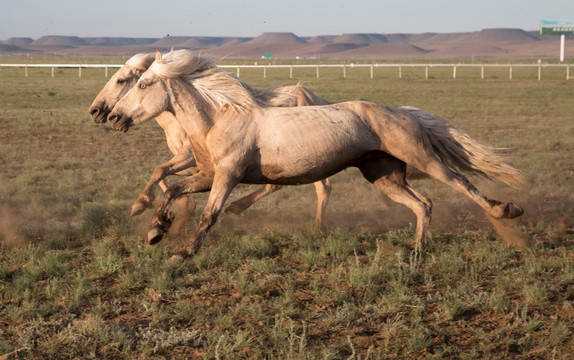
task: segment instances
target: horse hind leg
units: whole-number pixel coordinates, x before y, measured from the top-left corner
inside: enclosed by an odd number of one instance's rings
[[[464,176],[449,169],[432,155],[427,162],[419,165],[423,171],[435,178],[448,185],[455,190],[467,196],[485,210],[486,214],[496,219],[512,219],[520,216],[524,214],[524,210],[514,203],[506,203],[493,199],[489,199],[485,196],[481,194],[479,190]]]
[[[410,187],[406,182],[406,163],[388,155],[377,158],[373,158],[362,162],[359,166],[359,168],[365,178],[386,194],[390,199],[407,207],[415,214],[417,221],[414,239],[414,243],[415,249],[420,250],[426,246],[431,241],[432,237],[430,230],[430,225],[432,210],[432,202],[427,198]]]
[[[429,132],[425,135],[423,127],[414,120],[414,118],[410,118],[411,122],[405,122],[402,128],[396,128],[391,133],[394,138],[400,138],[402,142],[402,146],[393,146],[391,150],[387,149],[390,155],[399,159],[431,176],[444,183],[459,192],[467,196],[485,210],[488,215],[498,219],[511,219],[522,215],[525,212],[520,207],[512,203],[505,203],[497,200],[489,199],[482,195],[478,190],[466,177],[451,170],[440,160],[431,143],[430,136],[436,136]],[[380,134],[382,140],[390,134]],[[452,156],[453,155],[445,154],[445,156]],[[473,156],[467,154],[463,156]]]

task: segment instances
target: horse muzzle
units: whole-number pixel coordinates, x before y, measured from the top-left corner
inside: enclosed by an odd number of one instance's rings
[[[128,117],[122,116],[119,114],[110,113],[112,114],[108,115],[107,119],[112,125],[112,129],[117,130],[115,131],[127,132],[132,125],[133,125],[133,121],[132,119]]]
[[[97,107],[91,107],[89,110],[92,120],[96,123],[105,123],[107,120],[107,116],[109,115],[110,111],[103,108]]]

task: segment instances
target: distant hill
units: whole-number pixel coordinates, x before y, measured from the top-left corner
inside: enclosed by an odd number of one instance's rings
[[[17,37],[13,38],[10,38],[4,41],[0,42],[0,44],[7,45],[14,45],[19,46],[31,44],[34,40],[32,38],[24,37]]]
[[[271,32],[269,33],[265,33],[247,42],[247,44],[291,44],[296,43],[301,44],[306,43],[306,41],[292,33],[283,32]]]
[[[28,52],[28,50],[26,50],[18,46],[14,45],[0,43],[0,54],[3,53],[19,53]]]
[[[356,59],[369,59],[373,58],[386,59],[394,59],[397,54],[401,54],[401,59],[415,59],[423,57],[430,51],[408,44],[399,44],[379,43],[344,51],[340,54],[345,58]]]
[[[319,36],[315,36],[307,39],[307,43],[314,44],[328,44],[333,43],[334,39],[338,36],[336,35],[323,35]]]
[[[24,37],[12,38],[0,42],[0,53],[42,52],[57,54],[107,55],[128,56],[136,53],[185,48],[200,51],[204,54],[216,57],[247,58],[260,58],[266,53],[271,53],[274,58],[281,58],[366,59],[384,59],[389,60],[414,59],[496,59],[557,57],[558,48],[558,36],[542,36],[536,31],[525,31],[521,29],[485,29],[480,31],[463,33],[429,33],[407,34],[369,33],[351,33],[336,35],[325,35],[302,37],[290,32],[268,32],[256,37],[166,36],[162,38],[96,37],[81,38],[76,36],[44,36],[36,40]],[[574,59],[574,36],[567,36],[566,57]]]
[[[385,35],[379,34],[343,34],[333,39],[333,43],[342,43],[362,45],[367,45],[385,43],[389,42],[388,41]]]
[[[464,41],[471,42],[494,42],[511,41],[515,42],[520,41],[536,41],[541,39],[540,36],[536,36],[531,33],[525,31],[520,29],[485,29],[478,32],[471,33],[465,36]]]
[[[38,46],[45,47],[51,46],[62,47],[67,47],[90,46],[89,42],[76,36],[44,36],[28,44],[32,47]]]
[[[154,38],[138,38],[116,37],[98,37],[94,38],[83,38],[92,46],[142,46],[149,45],[159,40],[160,39]]]

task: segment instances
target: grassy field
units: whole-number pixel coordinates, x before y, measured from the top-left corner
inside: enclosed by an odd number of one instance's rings
[[[377,72],[374,80],[369,79],[369,70],[349,71],[345,80],[339,70],[322,70],[318,80],[313,70],[298,70],[291,81],[287,70],[268,71],[265,81],[259,70],[242,70],[241,78],[257,86],[302,83],[320,96],[331,101],[366,100],[392,106],[412,105],[438,114],[481,141],[504,150],[512,164],[523,171],[533,184],[530,189],[516,189],[472,179],[488,196],[520,203],[528,212],[519,220],[507,222],[531,243],[531,249],[519,252],[505,247],[479,209],[462,196],[435,181],[415,181],[412,185],[434,200],[433,243],[423,254],[412,252],[413,214],[388,200],[351,169],[332,177],[333,189],[327,215],[327,230],[322,232],[312,226],[316,201],[312,186],[290,187],[265,199],[239,217],[222,216],[196,257],[177,266],[166,261],[190,236],[198,216],[171,232],[158,247],[145,244],[150,211],[131,219],[128,211],[156,165],[171,157],[159,128],[151,122],[122,135],[91,121],[86,110],[107,80],[100,69],[67,70],[34,69],[25,78],[22,69],[0,69],[0,356],[20,349],[29,359],[91,359],[194,358],[219,359],[569,359],[574,348],[574,240],[565,229],[572,228],[574,213],[574,81],[565,81],[561,73],[540,82],[530,70],[515,70],[511,82],[506,71],[489,74],[485,81],[468,69],[461,69],[453,81],[451,70],[434,70],[427,81],[416,69],[403,69],[403,80],[393,71]],[[232,200],[257,188],[253,186],[238,186]],[[201,210],[207,194],[194,196]]]

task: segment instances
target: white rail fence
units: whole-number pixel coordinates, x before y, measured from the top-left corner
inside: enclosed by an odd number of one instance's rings
[[[293,80],[294,72],[298,69],[311,69],[315,71],[317,78],[320,78],[321,69],[332,68],[337,68],[341,69],[343,78],[346,78],[348,69],[365,68],[370,71],[370,79],[374,78],[376,69],[385,68],[396,68],[397,72],[398,78],[403,78],[403,69],[410,68],[419,68],[424,69],[424,75],[425,79],[429,79],[432,70],[442,68],[452,68],[452,78],[456,80],[458,68],[478,68],[481,79],[485,79],[486,75],[487,69],[502,68],[506,68],[509,80],[513,80],[513,70],[519,68],[534,68],[537,72],[537,79],[542,80],[543,69],[550,68],[563,68],[566,81],[570,79],[570,68],[574,64],[451,64],[395,63],[376,63],[374,64],[315,64],[273,65],[220,65],[219,67],[227,69],[235,70],[237,76],[240,77],[242,69],[262,69],[263,78],[266,78],[268,70],[273,69],[287,69],[289,72],[289,78]],[[109,69],[119,68],[124,65],[82,64],[0,64],[0,68],[22,68],[27,78],[29,68],[51,68],[51,76],[55,77],[55,69],[78,69],[78,77],[82,77],[82,69],[95,68],[104,69],[105,78],[109,76]]]

